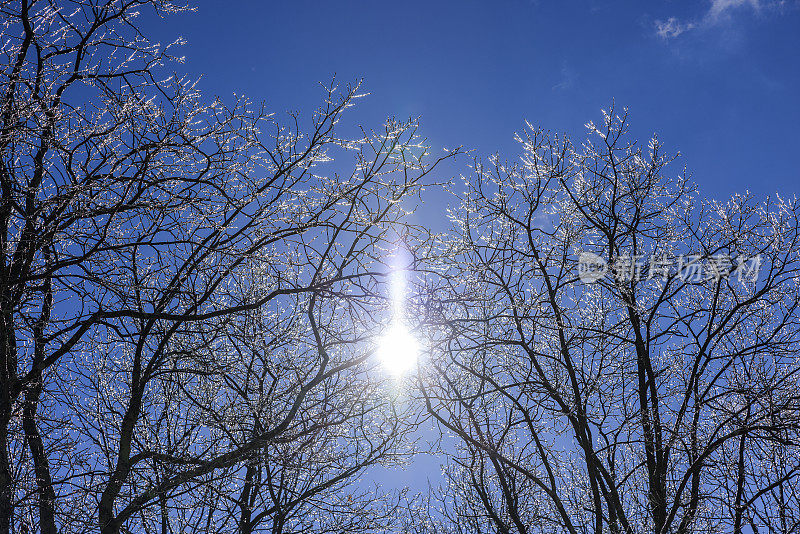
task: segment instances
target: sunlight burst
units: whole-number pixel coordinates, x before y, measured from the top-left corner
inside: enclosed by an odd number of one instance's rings
[[[416,364],[419,354],[419,343],[409,330],[403,324],[393,324],[384,335],[381,339],[378,349],[378,355],[385,369],[395,376],[401,375],[413,369]]]

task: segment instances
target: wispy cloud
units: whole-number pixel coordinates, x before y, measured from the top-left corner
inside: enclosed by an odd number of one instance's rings
[[[705,17],[706,21],[712,23],[717,22],[732,10],[744,6],[750,6],[753,10],[758,11],[762,8],[760,0],[711,0],[711,6]]]
[[[563,90],[567,90],[573,88],[578,78],[578,73],[573,70],[565,63],[563,63],[560,72],[560,81],[551,88],[555,91]]]
[[[695,27],[695,23],[691,22],[687,23],[682,23],[675,17],[671,17],[665,21],[657,20],[656,25],[657,34],[662,38],[667,39],[677,37],[683,33],[692,29]]]
[[[733,11],[744,9],[751,13],[757,13],[767,8],[784,7],[786,0],[710,0],[708,10],[700,17],[694,20],[682,21],[675,17],[670,17],[665,20],[655,20],[655,26],[656,34],[664,40],[673,39],[691,30],[712,27],[728,19]]]

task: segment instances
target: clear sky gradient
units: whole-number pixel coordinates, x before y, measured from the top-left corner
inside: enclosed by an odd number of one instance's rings
[[[682,152],[683,160],[706,195],[721,197],[748,189],[761,196],[778,192],[795,195],[800,189],[800,2],[763,0],[651,1],[423,1],[390,2],[364,1],[323,2],[300,0],[275,2],[203,0],[195,12],[152,23],[155,34],[165,42],[180,35],[188,41],[182,52],[187,58],[184,68],[192,75],[203,75],[202,90],[225,98],[237,93],[267,102],[271,111],[308,110],[323,96],[317,82],[328,82],[334,73],[342,83],[363,78],[368,96],[352,119],[376,127],[388,116],[422,116],[423,130],[434,147],[464,145],[484,154],[498,151],[515,158],[514,132],[522,128],[526,119],[549,130],[582,136],[584,122],[600,119],[600,110],[615,100],[618,107],[628,106],[634,134],[642,140],[656,131],[669,149]]]

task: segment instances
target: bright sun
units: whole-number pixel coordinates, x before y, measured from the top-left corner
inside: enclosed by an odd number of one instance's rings
[[[378,355],[385,369],[395,376],[399,376],[411,370],[415,366],[419,353],[419,343],[404,325],[400,324],[393,324],[384,335],[381,339],[378,349]]]

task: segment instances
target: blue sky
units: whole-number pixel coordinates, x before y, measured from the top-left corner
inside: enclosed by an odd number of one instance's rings
[[[586,121],[600,119],[600,111],[612,102],[629,108],[633,133],[643,142],[655,131],[671,151],[678,151],[705,195],[720,198],[748,189],[760,197],[779,192],[790,196],[800,192],[800,57],[800,6],[797,1],[745,0],[666,1],[540,1],[380,2],[370,1],[314,2],[307,0],[272,2],[204,0],[195,12],[152,24],[151,30],[164,42],[184,36],[187,73],[203,76],[202,90],[229,99],[234,92],[267,102],[270,111],[311,110],[323,97],[318,82],[329,82],[334,73],[342,83],[363,78],[368,96],[350,118],[368,126],[379,126],[388,115],[422,117],[423,132],[434,147],[464,145],[484,155],[498,151],[511,158],[518,154],[513,135],[528,120],[541,127],[581,138]],[[437,459],[419,459],[400,482],[422,490],[429,475],[436,483]],[[437,205],[424,208],[431,218]]]
[[[384,2],[366,1],[316,2],[308,0],[273,2],[203,0],[194,13],[169,18],[151,28],[163,42],[180,35],[186,39],[184,68],[192,75],[203,75],[202,89],[226,98],[237,92],[267,103],[271,111],[308,110],[323,96],[317,82],[328,82],[334,73],[342,83],[363,77],[369,96],[350,119],[377,126],[388,116],[422,116],[423,130],[434,147],[465,145],[483,154],[499,151],[513,158],[517,154],[512,134],[523,127],[525,119],[550,130],[582,136],[584,122],[600,119],[600,110],[612,102],[629,108],[634,134],[643,140],[655,131],[670,150],[678,151],[706,195],[724,197],[747,188],[760,196],[778,192],[795,195],[800,189],[800,172],[795,160],[800,151],[800,5],[796,0],[615,1],[534,1]]]

